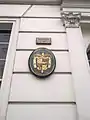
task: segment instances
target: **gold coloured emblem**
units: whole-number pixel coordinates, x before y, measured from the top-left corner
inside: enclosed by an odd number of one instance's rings
[[[34,69],[35,68],[38,70],[42,73],[46,70],[51,67],[51,59],[49,54],[41,53],[43,54],[36,54],[33,60]]]

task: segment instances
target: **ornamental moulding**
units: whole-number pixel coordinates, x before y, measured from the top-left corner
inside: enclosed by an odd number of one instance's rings
[[[78,28],[80,24],[81,13],[69,12],[61,12],[62,20],[63,20],[63,24],[64,24],[66,28]]]

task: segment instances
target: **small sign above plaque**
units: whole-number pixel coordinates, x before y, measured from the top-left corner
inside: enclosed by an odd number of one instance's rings
[[[36,38],[36,44],[39,45],[51,45],[51,38]]]

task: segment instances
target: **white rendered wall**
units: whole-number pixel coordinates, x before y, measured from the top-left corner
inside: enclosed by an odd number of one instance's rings
[[[76,104],[72,78],[72,74],[69,55],[69,51],[66,33],[65,27],[63,25],[61,18],[60,10],[60,6],[54,6],[46,5],[48,6],[36,5],[32,5],[34,6],[28,5],[24,6],[24,5],[19,6],[19,11],[17,5],[13,6],[14,5],[7,5],[6,9],[4,14],[0,13],[3,17],[7,16],[8,14],[8,17],[21,17],[20,28],[18,33],[18,37],[16,51],[13,69],[12,74],[12,79],[10,92],[6,120],[20,120],[20,119],[24,120],[28,120],[32,119],[33,120],[37,119],[40,120],[44,119],[51,120],[60,120],[58,119],[67,120],[76,120]],[[28,58],[32,51],[39,47],[45,47],[52,50],[52,51],[55,55],[56,59],[56,68],[54,74],[49,77],[43,80],[41,80],[33,75],[29,72],[28,63]],[[52,40],[52,45],[45,45],[41,46],[36,45],[36,37],[50,37]],[[14,10],[9,12],[9,15],[7,12],[10,7],[14,9],[15,6],[16,11]],[[0,9],[3,10],[6,8],[1,5]],[[4,119],[2,120],[5,120],[5,116]]]

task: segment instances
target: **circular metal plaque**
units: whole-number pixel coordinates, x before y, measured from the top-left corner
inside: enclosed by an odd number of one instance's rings
[[[29,68],[31,72],[35,75],[39,77],[46,77],[53,73],[54,69],[55,71],[56,64],[56,60],[54,54],[51,52],[52,51],[46,48],[39,48],[35,50],[31,53],[31,54],[28,61]]]

